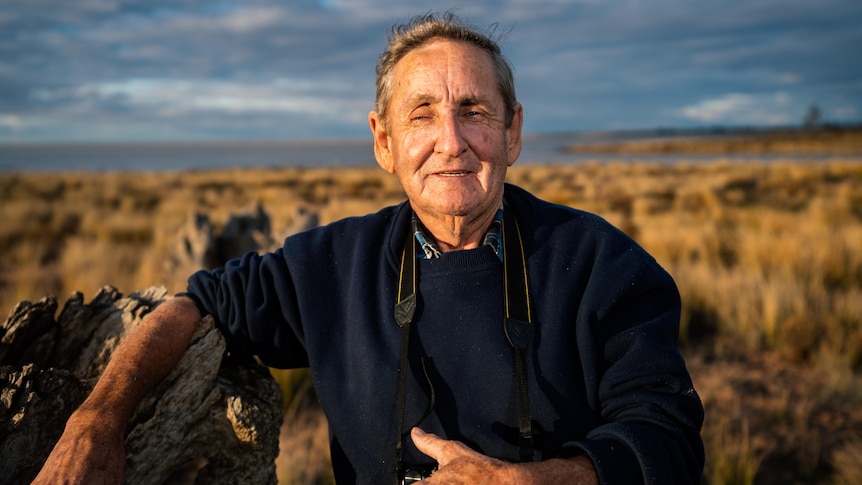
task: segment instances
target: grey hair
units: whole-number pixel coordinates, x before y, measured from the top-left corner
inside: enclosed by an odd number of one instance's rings
[[[516,100],[513,71],[509,62],[503,55],[497,42],[474,27],[466,23],[450,11],[440,16],[430,13],[414,17],[406,24],[393,26],[386,48],[380,55],[376,68],[376,111],[386,124],[388,106],[392,96],[393,72],[395,65],[408,53],[434,39],[444,39],[469,43],[488,53],[494,66],[498,87],[504,101],[505,126],[508,128],[511,124],[515,113]]]

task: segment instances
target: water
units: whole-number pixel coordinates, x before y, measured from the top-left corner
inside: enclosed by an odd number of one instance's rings
[[[371,141],[365,140],[256,142],[220,142],[141,144],[60,144],[0,146],[0,171],[20,170],[25,171],[105,171],[109,170],[132,171],[155,171],[198,170],[237,167],[260,167],[371,166],[375,164]]]
[[[288,141],[211,142],[190,143],[64,144],[0,145],[0,173],[14,171],[156,171],[199,170],[238,167],[343,167],[347,166],[376,167],[370,136],[366,139]],[[661,155],[579,154],[566,152],[564,148],[572,144],[646,138],[646,134],[609,132],[605,133],[543,135],[526,135],[518,164],[535,163],[575,163],[587,161],[652,161],[672,163],[680,160],[695,161],[716,159],[715,155]],[[805,161],[827,158],[822,156],[804,155],[789,156],[783,155],[775,158]],[[768,156],[720,156],[726,159],[770,160]]]

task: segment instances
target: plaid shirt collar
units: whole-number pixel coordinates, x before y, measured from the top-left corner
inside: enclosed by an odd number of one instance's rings
[[[412,214],[411,224],[413,233],[422,250],[417,252],[417,258],[422,259],[432,259],[439,258],[442,252],[432,238],[428,237],[427,233],[414,211]],[[502,202],[489,228],[484,237],[482,245],[490,246],[494,250],[496,255],[502,260],[502,241],[501,237],[502,231],[503,209]]]

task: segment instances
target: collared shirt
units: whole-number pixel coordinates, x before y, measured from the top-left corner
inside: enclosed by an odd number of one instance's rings
[[[414,211],[411,219],[412,229],[415,237],[420,246],[421,250],[416,256],[420,259],[432,259],[439,258],[442,252],[432,238],[428,237],[426,230],[420,221]],[[490,226],[483,239],[482,245],[486,245],[491,247],[502,261],[502,237],[503,205],[502,202]]]

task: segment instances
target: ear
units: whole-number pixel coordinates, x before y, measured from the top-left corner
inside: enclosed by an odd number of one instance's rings
[[[384,121],[376,111],[370,111],[368,118],[374,141],[374,151],[376,160],[379,166],[389,173],[394,173],[394,164],[392,158],[391,150],[389,144],[390,138]]]
[[[521,103],[516,103],[514,115],[510,126],[506,129],[507,133],[508,148],[508,166],[512,166],[520,155],[522,144],[523,111]]]

